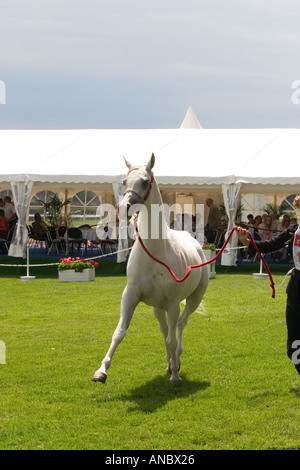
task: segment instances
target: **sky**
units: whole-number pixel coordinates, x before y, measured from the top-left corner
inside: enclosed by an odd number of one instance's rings
[[[0,0],[0,129],[38,129],[103,128],[107,129],[174,128],[180,127],[188,107],[192,107],[203,128],[277,128],[300,127],[300,0],[210,0],[38,0]]]

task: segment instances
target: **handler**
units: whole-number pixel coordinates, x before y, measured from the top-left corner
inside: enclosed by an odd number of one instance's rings
[[[286,313],[287,335],[287,355],[292,360],[299,375],[300,375],[300,224],[290,225],[290,226],[278,235],[269,240],[263,241],[256,241],[258,249],[263,253],[276,251],[284,247],[288,244],[288,248],[290,253],[293,258],[295,266],[292,270],[290,279],[286,290],[287,296]],[[249,246],[248,251],[250,255],[254,252],[254,248],[250,245],[250,240],[245,229],[239,227],[237,230],[238,238],[245,246]],[[298,217],[300,215],[300,195],[295,197],[293,204]]]

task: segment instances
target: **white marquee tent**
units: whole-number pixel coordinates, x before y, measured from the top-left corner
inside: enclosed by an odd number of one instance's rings
[[[61,130],[0,130],[0,146],[1,164],[0,189],[11,187],[15,204],[19,217],[19,224],[15,243],[11,245],[10,255],[15,256],[23,256],[25,235],[25,218],[33,188],[40,186],[58,187],[98,185],[113,185],[116,197],[119,185],[127,171],[122,156],[134,163],[146,164],[152,152],[157,156],[154,172],[156,178],[161,187],[221,188],[229,221],[229,231],[234,223],[239,195],[241,191],[251,193],[275,193],[279,191],[289,194],[300,192],[300,129],[202,129],[198,121],[194,119],[190,109],[180,129],[155,129],[115,130],[95,129]],[[188,117],[192,117],[192,129],[188,124]],[[236,260],[230,259],[227,264],[234,264]]]

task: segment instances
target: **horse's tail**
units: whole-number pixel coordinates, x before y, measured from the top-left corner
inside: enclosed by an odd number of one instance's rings
[[[204,298],[199,305],[196,310],[196,314],[197,313],[204,316],[208,316],[206,306],[206,302],[205,304]]]

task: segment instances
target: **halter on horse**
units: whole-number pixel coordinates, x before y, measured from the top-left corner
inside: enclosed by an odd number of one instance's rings
[[[135,309],[140,301],[153,307],[153,312],[158,321],[165,343],[168,366],[167,370],[171,374],[170,381],[179,381],[180,356],[182,352],[182,333],[190,314],[196,310],[203,298],[209,279],[207,265],[191,271],[188,277],[182,283],[177,283],[164,266],[148,256],[141,243],[136,242],[133,246],[127,266],[127,284],[122,295],[120,319],[117,327],[113,335],[110,347],[98,370],[94,374],[92,380],[104,383],[107,377],[107,370],[110,366],[114,352],[124,337],[128,328]],[[125,188],[124,196],[119,206],[120,217],[127,216],[128,209],[137,204],[141,207],[138,218],[139,233],[143,240],[143,244],[147,251],[152,254],[163,263],[168,265],[177,277],[183,277],[186,273],[189,266],[204,263],[205,258],[199,243],[186,232],[174,231],[169,228],[162,209],[163,216],[156,221],[156,236],[153,236],[153,222],[152,211],[154,207],[164,207],[158,186],[152,172],[155,160],[153,153],[146,166],[134,166],[125,159],[126,166],[130,169],[124,182]],[[186,299],[184,311],[180,314],[180,302]]]

